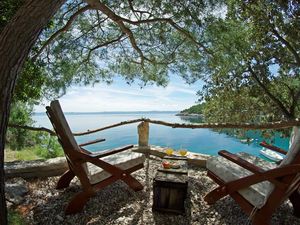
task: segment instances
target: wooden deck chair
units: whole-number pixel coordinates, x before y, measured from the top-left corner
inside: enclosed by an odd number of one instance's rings
[[[274,212],[285,200],[289,198],[294,207],[294,215],[300,218],[300,197],[298,191],[300,180],[300,136],[298,135],[287,153],[285,158],[281,161],[279,165],[264,160],[260,158],[243,152],[235,154],[231,154],[225,150],[220,151],[219,156],[210,158],[207,162],[206,166],[208,171],[208,176],[214,180],[219,186],[207,194],[204,199],[209,204],[213,204],[218,200],[228,195],[232,197],[241,207],[249,217],[253,225],[268,225]],[[269,145],[265,144],[264,147],[272,147]],[[275,150],[274,145],[271,149]],[[278,152],[284,153],[283,150]]]
[[[79,180],[82,187],[82,191],[75,195],[71,200],[65,210],[65,214],[70,214],[80,212],[83,208],[85,204],[91,196],[95,195],[96,191],[103,188],[112,183],[118,180],[122,180],[131,188],[136,191],[143,189],[141,183],[131,176],[130,173],[142,168],[145,158],[143,154],[134,152],[130,150],[134,145],[130,145],[115,149],[103,151],[96,153],[92,153],[82,148],[82,146],[98,142],[103,140],[92,141],[84,144],[78,145],[72,133],[63,113],[58,100],[50,102],[50,106],[46,107],[48,116],[54,128],[60,143],[64,151],[68,163],[69,169],[60,178],[57,185],[57,189],[68,187],[72,179],[76,176]]]

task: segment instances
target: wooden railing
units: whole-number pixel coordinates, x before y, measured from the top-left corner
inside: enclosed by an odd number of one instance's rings
[[[76,136],[86,135],[89,134],[94,133],[115,127],[140,122],[144,122],[161,125],[168,126],[174,128],[188,128],[192,129],[207,128],[226,128],[247,129],[249,130],[254,129],[258,130],[273,129],[282,129],[289,128],[295,126],[300,126],[300,120],[282,121],[267,123],[256,124],[246,123],[235,124],[233,123],[211,123],[189,124],[171,123],[167,122],[158,120],[153,120],[145,118],[140,118],[142,119],[138,119],[125,121],[104,127],[98,129],[90,130],[84,132],[72,133]]]
[[[233,124],[235,123],[209,123],[193,124],[189,124],[171,123],[163,121],[157,120],[153,120],[146,118],[139,118],[141,119],[130,120],[121,122],[100,128],[91,130],[88,130],[84,132],[80,132],[72,133],[76,136],[80,136],[90,134],[109,129],[116,127],[135,123],[139,123],[138,127],[138,131],[139,139],[138,144],[140,148],[144,148],[149,146],[149,123],[167,126],[174,128],[188,128],[193,129],[210,128],[215,129],[226,128],[254,130],[254,129],[258,130],[273,129],[284,129],[289,128],[295,126],[300,126],[300,121],[299,119],[287,121],[282,121],[266,123],[257,124],[245,123]],[[55,132],[47,128],[43,127],[37,127],[23,126],[10,124],[9,127],[11,127],[23,129],[27,129],[35,131],[42,131],[50,133],[50,135],[55,135]]]

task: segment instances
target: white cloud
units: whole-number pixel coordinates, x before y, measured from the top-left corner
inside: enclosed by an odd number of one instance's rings
[[[196,92],[199,88],[195,85],[191,86],[186,85],[181,82],[171,81],[166,88],[153,86],[147,86],[141,89],[138,85],[129,86],[121,82],[118,82],[111,85],[102,84],[98,84],[93,87],[72,87],[67,90],[67,94],[59,99],[63,109],[66,112],[89,112],[112,111],[148,111],[152,110],[165,111],[178,111],[193,105],[197,99]],[[35,107],[35,112],[45,111],[43,105]],[[44,102],[45,106],[50,103]]]

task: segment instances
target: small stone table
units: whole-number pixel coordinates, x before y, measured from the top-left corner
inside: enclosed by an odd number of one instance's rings
[[[156,211],[183,214],[185,213],[185,209],[184,204],[187,194],[188,184],[188,170],[187,159],[186,157],[172,156],[170,157],[166,156],[163,160],[180,165],[180,168],[176,169],[165,169],[161,166],[157,171],[156,175],[153,182],[153,205],[152,209]]]

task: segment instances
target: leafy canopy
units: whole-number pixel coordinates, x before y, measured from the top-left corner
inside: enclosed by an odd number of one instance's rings
[[[42,60],[45,64],[47,71],[58,85],[63,80],[66,87],[72,84],[93,84],[99,82],[112,83],[114,76],[122,76],[130,83],[138,79],[141,86],[148,84],[166,85],[168,81],[168,73],[173,72],[185,77],[188,82],[193,82],[195,77],[200,77],[202,73],[203,54],[206,50],[206,44],[202,43],[203,29],[202,23],[203,19],[209,16],[214,9],[221,5],[220,1],[158,1],[154,0],[148,1],[105,1],[101,2],[90,0],[87,4],[80,1],[68,1],[57,14],[52,23],[43,33],[37,45],[38,54],[33,54],[33,58]],[[194,78],[189,75],[193,72]]]
[[[29,99],[31,93],[36,100],[46,95],[51,98],[65,93],[67,87],[73,84],[85,85],[100,82],[111,83],[115,76],[122,76],[130,83],[138,79],[141,85],[151,84],[166,85],[170,72],[180,75],[189,83],[202,79],[205,83],[203,90],[199,91],[200,100],[206,102],[204,111],[209,121],[223,121],[221,122],[276,120],[284,118],[291,119],[298,116],[300,92],[299,67],[300,63],[299,50],[299,4],[296,0],[280,1],[247,1],[237,0],[215,1],[156,1],[103,1],[89,0],[83,1],[67,1],[44,31],[35,47],[32,51],[26,67],[29,72],[23,79],[30,80],[36,72],[35,84],[20,80],[24,87],[15,90],[25,90],[18,99]],[[16,4],[15,0],[6,0],[3,2]],[[7,7],[7,16],[10,11],[11,7]],[[31,92],[29,88],[35,88]]]
[[[299,73],[300,63],[299,53],[300,41],[299,20],[300,6],[297,1],[251,1],[227,0],[227,13],[225,18],[209,18],[205,35],[210,50],[214,55],[207,60],[206,68],[208,72],[204,79],[206,83],[203,90],[199,91],[200,100],[206,100],[204,112],[208,121],[234,122],[264,121],[286,119],[293,119],[299,115],[300,81]]]

